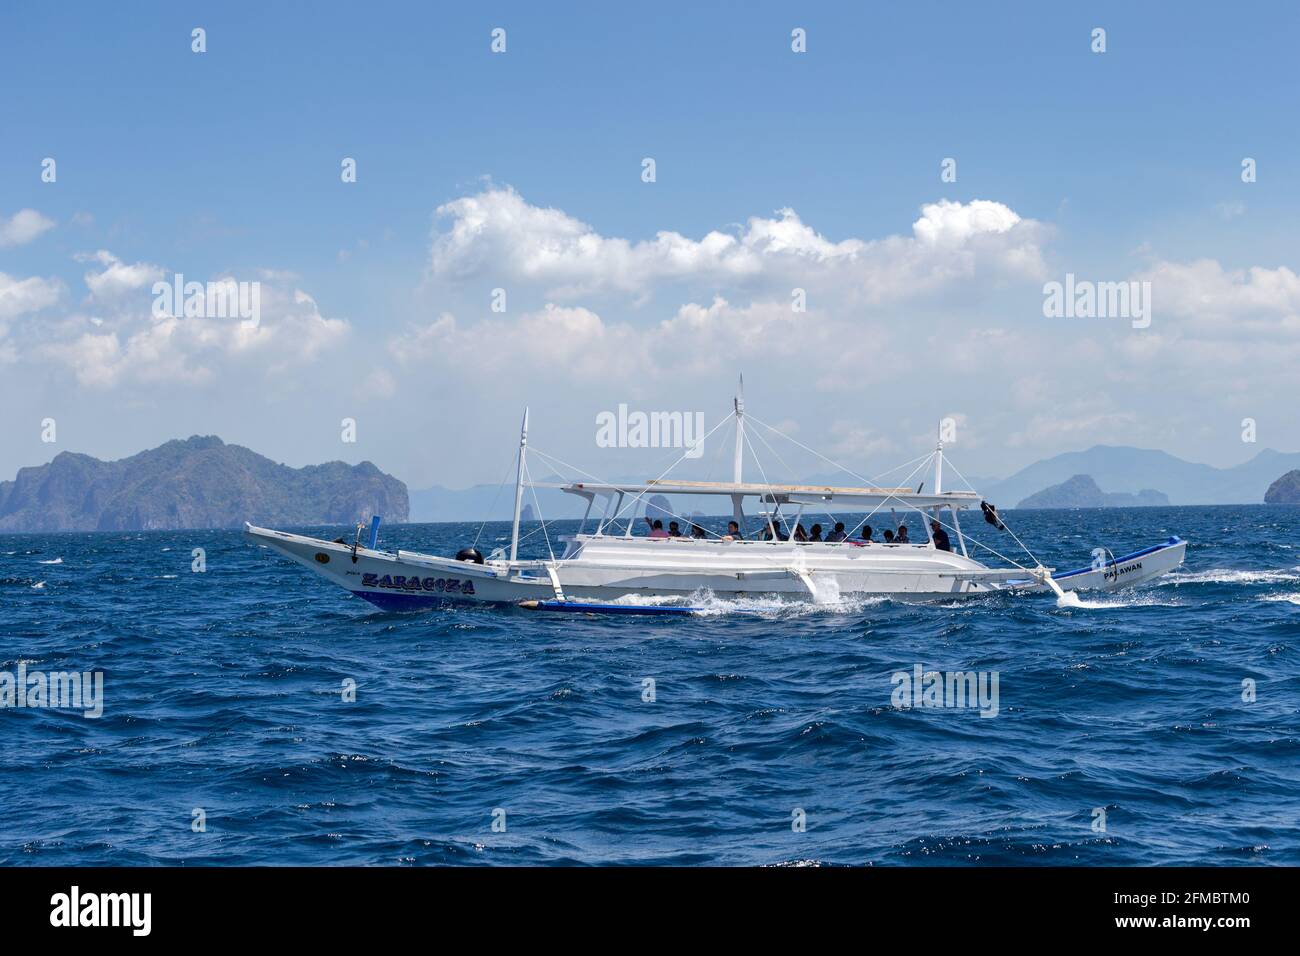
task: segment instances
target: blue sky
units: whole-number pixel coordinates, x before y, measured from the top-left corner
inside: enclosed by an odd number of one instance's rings
[[[416,486],[497,480],[523,401],[532,403],[549,447],[602,473],[638,473],[652,461],[649,451],[595,449],[592,416],[623,402],[643,409],[725,411],[735,372],[745,371],[752,407],[861,469],[912,458],[931,421],[954,415],[963,427],[954,454],[966,472],[998,475],[1048,454],[1101,442],[1157,447],[1220,465],[1245,460],[1260,447],[1300,448],[1289,374],[1298,350],[1300,180],[1295,53],[1300,15],[1288,4],[740,4],[151,4],[7,6],[0,15],[0,226],[31,209],[0,249],[0,273],[15,291],[0,312],[6,431],[0,478],[68,449],[117,458],[176,436],[212,432],[289,463],[368,458]],[[201,281],[227,276],[269,284],[263,342],[155,326],[145,279],[178,271]],[[863,242],[867,247],[761,247],[754,264],[708,262],[666,267],[650,248],[630,275],[617,243],[652,243],[664,231],[698,244],[710,233],[753,238],[786,209],[825,243]],[[1043,283],[1069,273],[1103,282],[1150,278],[1156,291],[1150,330],[1115,320],[1048,320],[1041,313]],[[576,222],[600,240],[592,261],[555,265],[515,251],[563,244]],[[927,204],[957,203],[935,248],[908,249]],[[809,289],[810,313],[793,325],[773,318],[799,281]],[[997,203],[1010,217],[967,230],[973,202]],[[490,234],[438,243],[478,215]],[[343,416],[358,420],[357,443],[339,442]],[[488,310],[491,289],[509,291],[505,315]],[[1259,421],[1259,444],[1242,443],[1240,421]],[[357,159],[357,183],[340,182],[341,158]],[[124,283],[87,282],[118,262]],[[57,159],[57,183],[40,182],[42,158]],[[1241,182],[1242,158],[1257,159],[1258,182]],[[192,28],[207,30],[207,53],[191,52]],[[807,30],[807,53],[791,52],[792,28]],[[957,159],[957,182],[940,182],[943,158]],[[59,422],[56,443],[39,440],[46,416]],[[1106,29],[1106,53],[1090,51],[1092,28]],[[489,51],[494,27],[506,29],[506,53]],[[642,158],[656,159],[656,182],[641,182]]]

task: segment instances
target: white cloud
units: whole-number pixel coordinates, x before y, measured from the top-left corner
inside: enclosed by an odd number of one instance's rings
[[[945,200],[922,207],[922,218],[913,223],[913,233],[920,242],[930,245],[960,245],[979,234],[1006,234],[1022,221],[1020,216],[1003,204],[984,200],[975,200],[967,204]]]
[[[779,367],[782,361],[779,343],[797,333],[806,334],[805,347],[814,347],[811,338],[818,323],[818,313],[795,313],[788,302],[754,302],[738,308],[717,295],[708,306],[691,302],[681,306],[673,316],[661,322],[650,331],[646,345],[664,368],[705,373],[718,370],[720,357],[729,364],[750,363],[759,367],[768,364]]]
[[[633,243],[625,239],[603,237],[586,224],[557,209],[532,206],[512,189],[490,188],[474,196],[464,197],[437,208],[438,216],[452,219],[450,230],[434,235],[431,264],[434,275],[456,279],[486,273],[586,289],[607,288],[633,292],[653,281],[703,273],[738,276],[756,273],[760,267],[755,256],[741,246],[735,237],[715,232],[696,243],[674,232],[659,232],[654,240]]]
[[[35,312],[53,305],[59,300],[63,289],[62,283],[57,280],[34,277],[18,279],[0,271],[0,321],[12,319],[24,314]]]
[[[513,393],[527,398],[563,381],[566,395],[602,395],[607,403],[641,394],[672,397],[687,407],[710,407],[708,399],[729,394],[739,370],[788,415],[808,412],[810,392],[832,392],[861,416],[830,417],[805,439],[840,460],[892,465],[891,456],[927,450],[934,443],[934,422],[948,413],[958,421],[959,437],[951,452],[964,472],[969,453],[1016,447],[1032,458],[1103,442],[1173,447],[1187,433],[1166,398],[1189,381],[1235,395],[1283,387],[1300,358],[1300,282],[1289,268],[1227,270],[1213,260],[1189,263],[1159,262],[1140,276],[1154,280],[1155,325],[1135,330],[1126,322],[1051,322],[1041,317],[1041,283],[1025,282],[1026,301],[1010,310],[973,305],[960,296],[915,311],[920,295],[884,305],[863,300],[859,289],[842,283],[811,299],[818,306],[796,314],[782,294],[733,302],[720,295],[678,306],[659,317],[657,307],[593,309],[555,304],[519,316],[460,321],[449,313],[391,344],[393,353],[424,378],[432,366],[441,381],[480,376],[508,378]],[[1010,234],[1020,226],[1007,216],[937,209],[924,214],[915,238],[892,263],[943,270],[942,256],[926,257],[923,247],[957,247],[963,256],[986,237]],[[753,231],[755,248],[777,244],[823,261],[861,261],[878,253],[822,242],[800,227],[772,237]],[[880,409],[899,411],[898,401],[917,402],[915,412],[891,426],[872,416]],[[390,384],[399,395],[416,382],[400,369]],[[978,467],[1001,473],[1010,467],[985,464]]]
[[[418,368],[422,376],[434,365],[448,373],[476,378],[486,375],[504,374],[514,379],[533,377],[579,380],[616,380],[636,369],[644,370],[644,357],[634,353],[638,346],[635,329],[625,324],[607,325],[596,313],[582,307],[566,307],[548,303],[543,309],[514,318],[500,317],[463,325],[448,311],[425,325],[415,325],[388,342],[389,352],[399,366]]]
[[[831,444],[829,448],[829,457],[844,462],[859,462],[864,459],[879,466],[883,456],[892,453],[897,449],[894,442],[871,427],[856,421],[837,420],[831,424]],[[897,473],[895,477],[905,477],[906,473]]]
[[[370,329],[375,342],[388,344],[364,366],[339,346],[351,335],[348,322],[327,318],[293,273],[263,270],[261,327],[247,330],[238,320],[152,317],[148,286],[171,272],[149,262],[127,263],[105,249],[83,257],[90,297],[76,313],[52,309],[64,290],[56,279],[0,277],[0,361],[39,368],[41,358],[86,388],[149,387],[168,399],[216,383],[305,385],[307,363],[360,401],[447,402],[450,396],[491,393],[491,400],[456,411],[478,428],[500,404],[547,394],[556,418],[642,398],[660,408],[713,409],[731,395],[737,372],[745,372],[754,417],[801,421],[804,441],[871,474],[933,447],[933,423],[947,413],[959,420],[953,461],[966,473],[1002,473],[1012,467],[1003,461],[967,466],[967,453],[1004,455],[1009,446],[1032,458],[1097,442],[1159,444],[1183,421],[1183,439],[1203,412],[1193,403],[1169,400],[1192,385],[1250,409],[1290,390],[1300,355],[1300,278],[1290,265],[1231,269],[1213,260],[1163,262],[1148,249],[1133,259],[1132,278],[1153,282],[1153,327],[1133,330],[1126,321],[1046,321],[1040,311],[1049,227],[992,200],[930,203],[896,234],[829,238],[788,208],[692,239],[669,229],[642,240],[607,236],[563,211],[532,206],[512,190],[491,188],[440,207],[423,294],[437,301],[436,317],[413,323],[400,315]],[[486,286],[509,288],[511,312],[487,312]],[[806,312],[790,306],[794,287],[808,290]],[[39,318],[3,329],[2,320],[40,312]]]
[[[868,250],[868,244],[858,239],[850,239],[837,243],[829,241],[802,222],[794,210],[788,207],[778,210],[779,219],[750,218],[741,240],[746,248],[764,255],[789,254],[820,262],[855,259]]]
[[[1029,416],[1008,435],[1009,445],[1028,448],[1082,448],[1098,442],[1161,447],[1206,426],[1206,415],[1229,406],[1261,416],[1275,415],[1280,397],[1293,391],[1296,365],[1300,363],[1300,276],[1287,266],[1228,269],[1214,259],[1185,262],[1159,261],[1131,278],[1151,282],[1151,327],[1133,330],[1125,324],[1081,320],[1068,330],[1073,336],[1068,349],[1053,349],[1054,339],[1017,342],[1015,359],[1034,371],[1020,376],[1013,393],[1021,407],[1033,406]],[[1212,405],[1185,401],[1190,389],[1196,394],[1216,396]]]
[[[1247,333],[1283,333],[1291,337],[1300,332],[1300,276],[1287,267],[1226,270],[1216,260],[1202,259],[1187,263],[1160,262],[1137,278],[1151,280],[1153,325],[1172,315],[1181,331],[1212,338],[1240,336]]]
[[[1103,442],[1115,444],[1117,436],[1134,433],[1134,428],[1142,423],[1140,417],[1132,411],[1113,411],[1104,397],[1099,396],[1091,401],[1058,403],[1054,412],[1034,414],[1015,431],[1007,436],[1007,444],[1012,447],[1024,447],[1039,452],[1043,449],[1067,448],[1081,450]],[[1102,411],[1098,406],[1107,406]]]
[[[91,254],[78,254],[78,261],[99,263],[103,267],[102,271],[85,273],[84,280],[93,297],[98,300],[111,300],[119,298],[131,292],[150,286],[164,277],[165,273],[161,266],[145,263],[126,264],[116,256],[103,249]]]
[[[359,393],[370,398],[389,399],[397,395],[397,383],[393,374],[386,369],[377,368],[372,370],[362,382]]]
[[[803,222],[793,209],[780,209],[774,218],[752,217],[736,236],[715,230],[696,241],[673,231],[659,231],[653,239],[636,241],[600,235],[593,227],[559,210],[531,205],[513,189],[492,187],[440,206],[436,213],[451,224],[433,235],[430,267],[433,277],[456,282],[479,276],[541,283],[555,299],[608,291],[644,295],[657,283],[674,281],[799,283],[815,279],[831,280],[857,287],[871,300],[902,297],[957,279],[975,277],[982,263],[992,272],[1039,276],[1043,271],[1041,246],[1047,232],[1040,224],[1022,218],[1003,204],[979,199],[966,204],[946,201],[925,205],[909,236],[831,241]]]
[[[647,327],[605,320],[591,309],[547,303],[539,310],[521,314],[518,318],[495,317],[465,324],[449,312],[389,340],[389,352],[398,365],[426,370],[432,363],[452,374],[504,373],[519,379],[535,376],[610,382],[648,382],[692,374],[713,376],[725,370],[728,382],[739,370],[771,368],[777,375],[790,357],[780,344],[793,334],[800,334],[803,347],[811,349],[830,348],[834,328],[806,313],[795,314],[787,302],[755,302],[739,308],[718,296],[708,305],[687,303],[666,319]]]
[[[314,299],[297,287],[264,281],[261,285],[261,322],[253,328],[238,318],[222,318],[154,316],[148,304],[137,303],[82,322],[73,316],[59,325],[56,336],[34,347],[38,354],[72,371],[80,385],[105,389],[123,384],[154,385],[162,383],[203,385],[214,381],[219,374],[250,367],[271,378],[309,363],[347,338],[348,322],[322,316]],[[101,259],[111,272],[121,264],[117,258],[104,252]],[[125,280],[114,285],[115,291],[131,287]]]
[[[0,248],[24,245],[55,226],[55,222],[33,209],[22,209],[7,219],[0,215]]]

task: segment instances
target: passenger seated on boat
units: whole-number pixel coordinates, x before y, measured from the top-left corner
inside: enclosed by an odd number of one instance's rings
[[[873,531],[870,525],[864,525],[861,531],[861,539],[863,543],[874,543],[872,539]]]
[[[794,532],[794,541],[804,542],[808,541],[808,535],[801,522],[796,524]]]
[[[883,532],[884,536],[884,544],[891,544],[895,543],[895,536],[893,531],[887,529]]]
[[[940,525],[938,521],[932,519],[931,524],[931,529],[936,549],[949,552],[952,550],[949,537],[946,532]]]
[[[728,523],[727,533],[722,540],[743,540],[743,535],[740,530],[738,523],[733,520]]]
[[[845,526],[843,522],[837,522],[831,532],[827,535],[826,540],[829,542],[837,542],[844,541],[847,536],[845,532]]]
[[[707,536],[705,530],[697,524],[693,523],[691,529],[691,537],[694,539],[703,539]]]
[[[822,530],[822,526],[819,524],[813,524],[808,540],[811,542],[823,542]]]
[[[654,538],[665,538],[669,537],[668,533],[663,529],[663,525],[660,519],[652,520],[646,516],[645,520],[650,525],[651,529],[649,537]]]
[[[682,535],[678,522],[674,521],[670,521],[668,532],[668,537],[681,537]]]
[[[911,543],[909,538],[906,524],[901,524],[898,528],[898,532],[895,538],[895,543],[900,544],[907,543]]]

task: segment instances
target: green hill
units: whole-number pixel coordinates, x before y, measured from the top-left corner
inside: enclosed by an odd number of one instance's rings
[[[124,459],[106,462],[84,454],[62,452],[46,465],[20,469],[15,480],[0,483],[0,531],[87,531],[241,527],[246,520],[266,526],[350,523],[378,514],[393,522],[407,521],[409,503],[406,486],[368,461],[354,466],[338,461],[295,469],[275,462],[239,445],[228,445],[215,436],[198,436],[174,441]]]

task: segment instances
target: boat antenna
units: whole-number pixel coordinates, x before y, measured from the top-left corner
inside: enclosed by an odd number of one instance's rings
[[[517,558],[520,519],[523,493],[529,416],[529,409],[525,407],[521,429],[514,505],[510,557],[510,562],[514,563]]]

